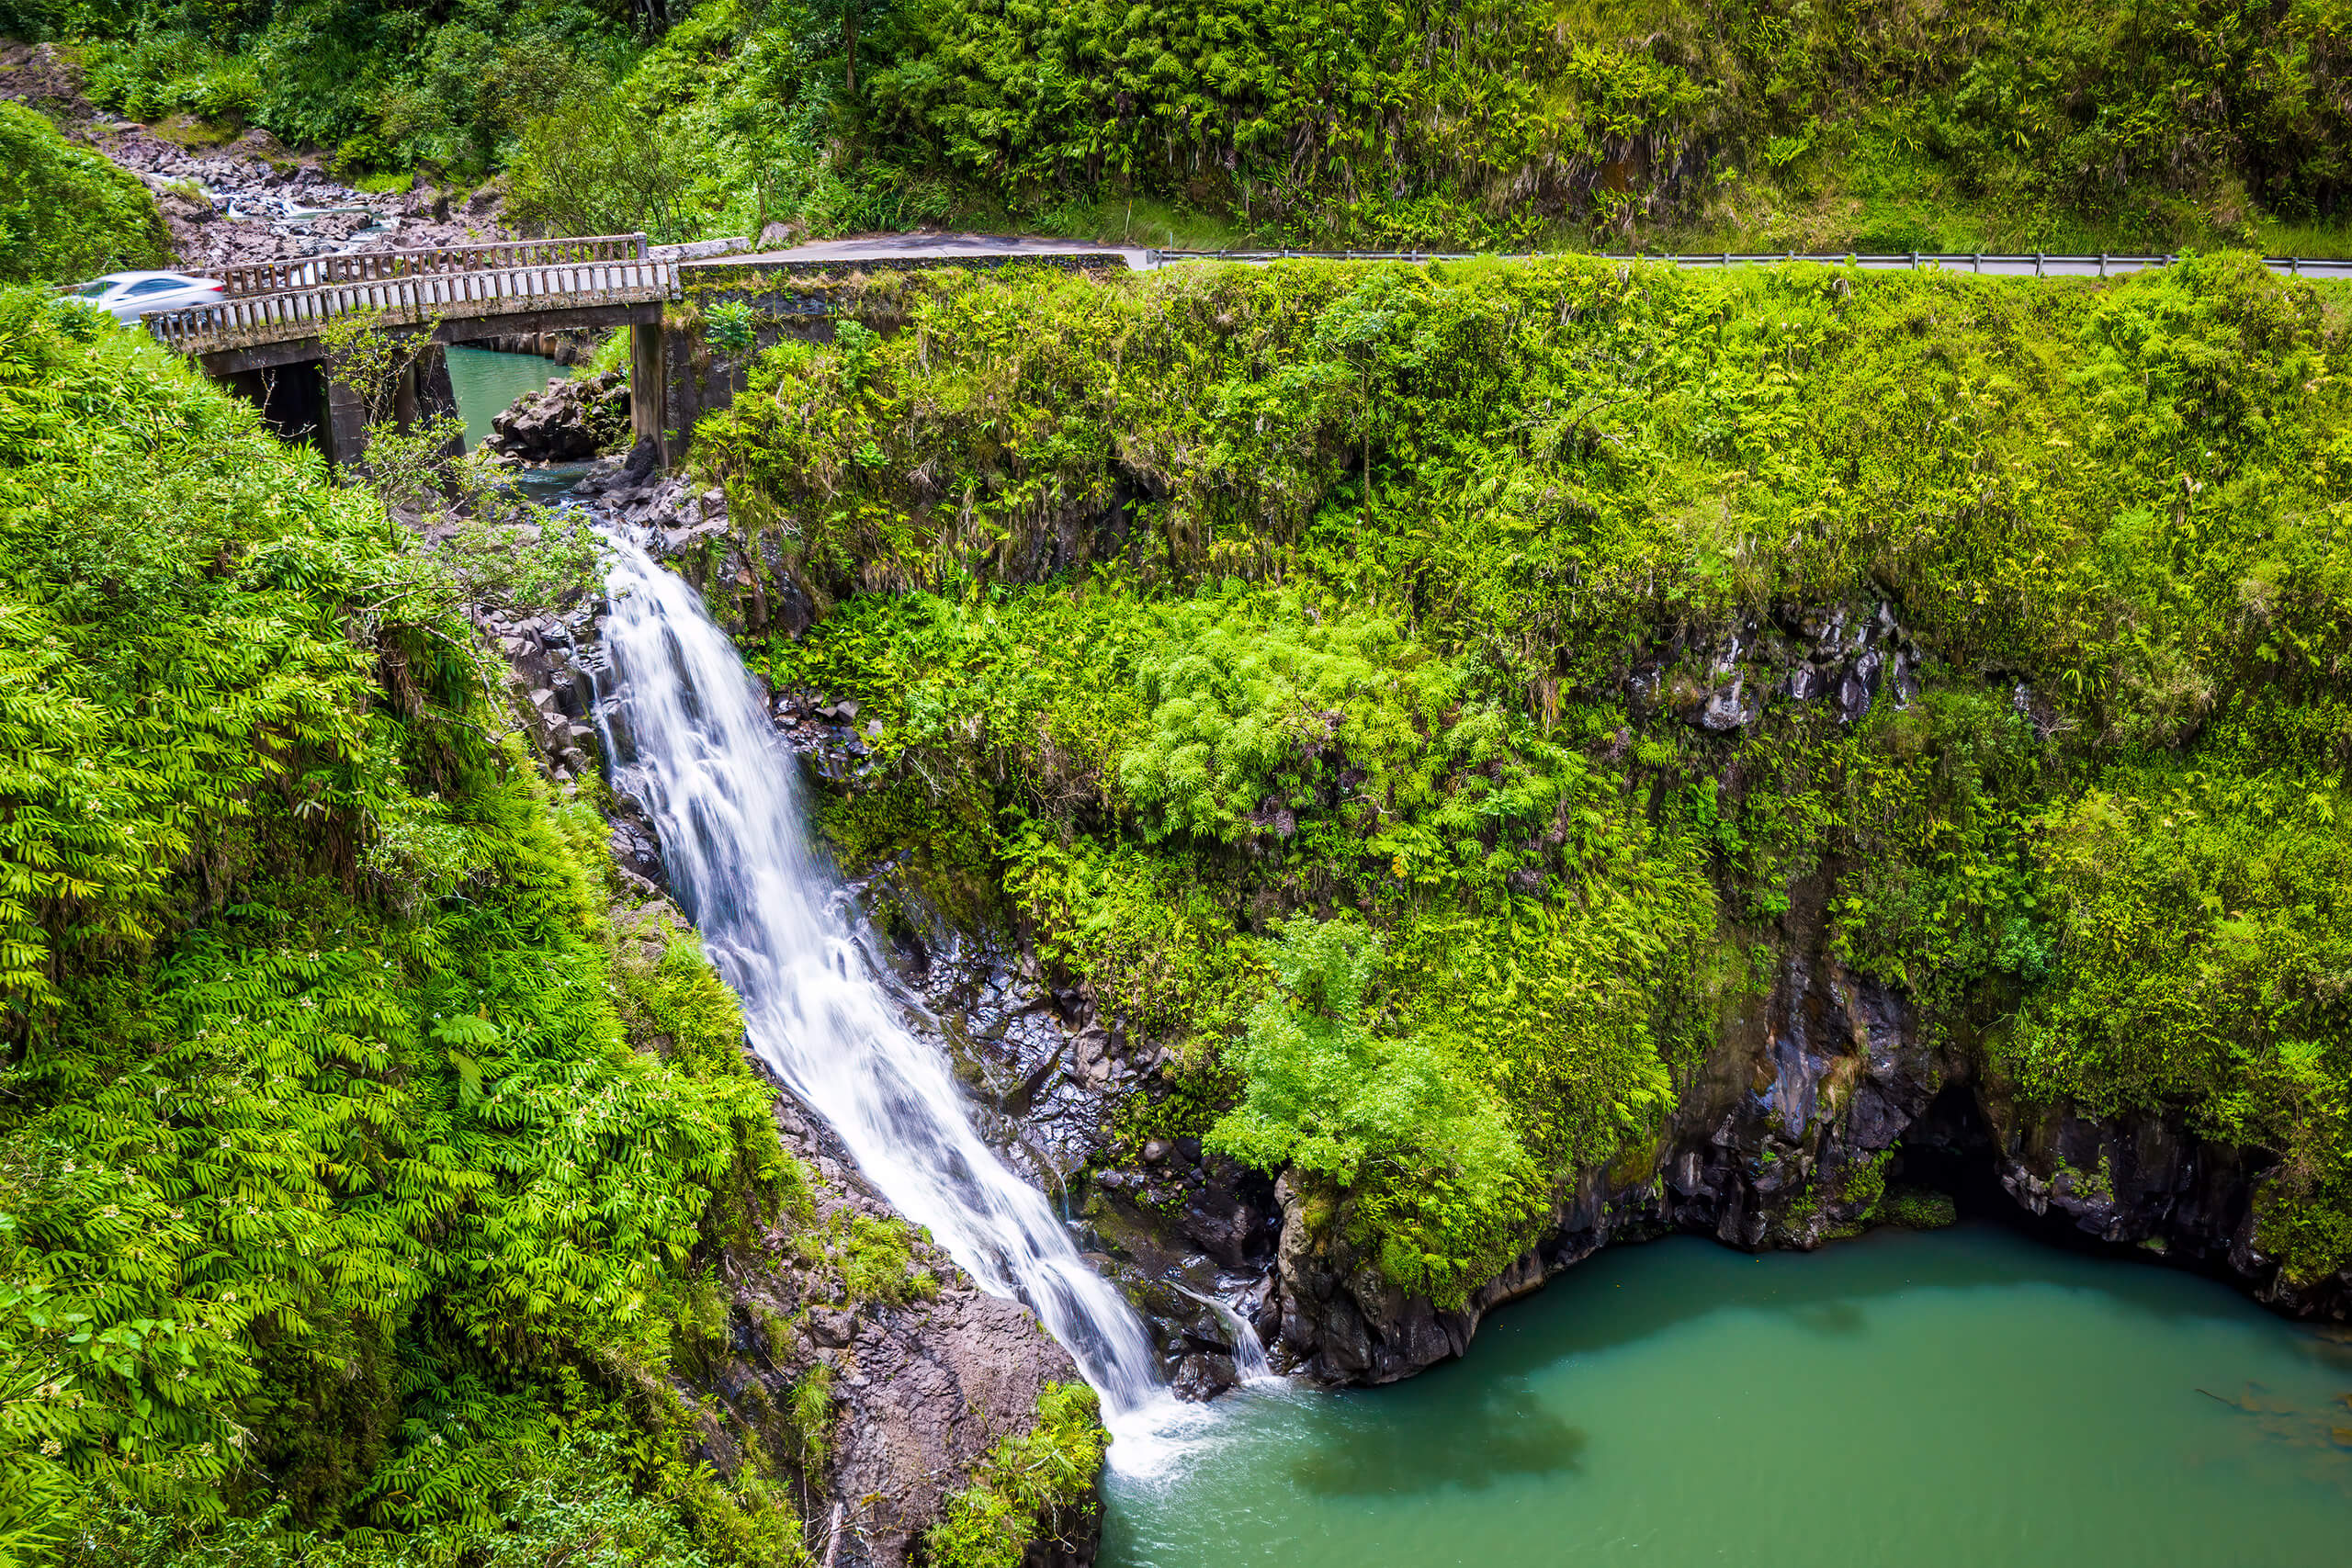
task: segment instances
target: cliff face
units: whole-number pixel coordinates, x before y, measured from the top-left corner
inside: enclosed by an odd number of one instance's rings
[[[1276,1180],[1203,1151],[1198,1138],[1124,1139],[1114,1125],[1123,1102],[1168,1093],[1176,1073],[1166,1042],[1133,1038],[1080,981],[1053,979],[1016,945],[970,935],[886,870],[868,897],[889,910],[893,952],[966,1069],[1001,1146],[1092,1225],[1101,1264],[1120,1278],[1157,1327],[1168,1375],[1188,1397],[1212,1397],[1237,1379],[1237,1317],[1265,1343],[1276,1365],[1325,1382],[1389,1382],[1464,1352],[1484,1316],[1611,1242],[1697,1232],[1740,1248],[1814,1248],[1888,1219],[1890,1189],[1955,1184],[2004,1192],[2031,1219],[2228,1277],[2278,1311],[2339,1318],[2352,1308],[2352,1277],[2297,1287],[2255,1244],[2254,1198],[2269,1156],[2199,1137],[2180,1113],[2097,1115],[2028,1100],[1995,1068],[1982,1018],[1929,1018],[1904,989],[1853,971],[1833,951],[1829,906],[1855,868],[1826,863],[1788,887],[1788,908],[1770,929],[1726,935],[1777,954],[1769,989],[1727,1002],[1709,1049],[1655,1138],[1603,1165],[1572,1174],[1539,1241],[1453,1309],[1397,1288],[1358,1239],[1351,1198],[1285,1172]],[[1620,695],[1634,717],[1738,741],[1770,703],[1815,705],[1850,727],[1883,701],[1899,710],[1917,701],[1930,660],[1886,602],[1798,607],[1694,640],[1668,639],[1627,665]],[[723,498],[671,482],[618,498],[637,521],[659,527],[675,560],[743,634],[803,633],[823,594],[790,570],[763,564],[729,527]],[[859,789],[870,772],[857,714],[810,694],[783,694],[777,719],[812,773],[839,789]],[[1996,694],[2037,732],[2047,728],[2052,706],[2027,685]]]
[[[1389,1382],[1464,1351],[1487,1311],[1532,1292],[1606,1245],[1678,1232],[1705,1234],[1735,1247],[1812,1249],[1881,1222],[1888,1187],[1913,1179],[2000,1187],[2023,1213],[2082,1236],[2228,1277],[2266,1304],[2297,1316],[2341,1319],[2352,1313],[2352,1272],[2299,1287],[2255,1246],[2254,1198],[2270,1158],[2199,1137],[2176,1115],[2090,1116],[2070,1107],[2029,1104],[1963,1044],[1935,1039],[1904,995],[1847,970],[1823,948],[1819,924],[1802,921],[1768,998],[1736,1010],[1656,1146],[1578,1175],[1543,1240],[1453,1312],[1397,1291],[1346,1237],[1346,1204],[1303,1193],[1285,1179],[1279,1268],[1280,1354],[1308,1376],[1333,1382]]]

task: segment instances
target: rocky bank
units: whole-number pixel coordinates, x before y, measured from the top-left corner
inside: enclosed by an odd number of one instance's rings
[[[525,394],[492,418],[492,434],[482,442],[482,449],[506,458],[527,462],[578,461],[629,445],[629,392],[626,376],[616,369],[576,378],[551,378],[544,391]]]
[[[367,194],[329,175],[322,154],[288,149],[264,130],[249,130],[230,141],[215,141],[204,128],[181,121],[152,127],[107,115],[85,96],[82,71],[52,45],[0,44],[0,97],[14,98],[51,117],[70,139],[94,149],[138,175],[155,195],[179,267],[199,274],[228,266],[351,251],[488,243],[517,237],[501,220],[502,195],[492,186],[475,191],[418,187],[394,194]]]

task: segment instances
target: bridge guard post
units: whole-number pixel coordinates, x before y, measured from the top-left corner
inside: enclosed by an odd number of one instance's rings
[[[631,325],[630,406],[632,434],[637,444],[651,438],[658,463],[666,468],[670,459],[662,427],[667,407],[665,328],[660,321]]]

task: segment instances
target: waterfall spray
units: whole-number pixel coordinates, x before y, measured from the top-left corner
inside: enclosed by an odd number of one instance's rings
[[[630,541],[609,533],[608,689],[599,693],[599,718],[618,791],[642,805],[657,828],[673,887],[701,931],[711,960],[741,997],[750,1041],[763,1061],[832,1128],[864,1173],[906,1217],[922,1225],[986,1291],[1024,1301],[1071,1355],[1114,1421],[1168,1399],[1156,1376],[1156,1352],[1137,1314],[1084,1259],[1042,1193],[1012,1174],[974,1131],[944,1056],[904,1028],[857,949],[831,874],[812,854],[797,795],[797,763],[769,723],[758,689],[694,592]]]

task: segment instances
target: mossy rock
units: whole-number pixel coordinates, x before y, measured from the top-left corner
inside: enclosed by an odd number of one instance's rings
[[[1918,1188],[1900,1188],[1890,1190],[1879,1206],[1875,1216],[1883,1224],[1914,1230],[1931,1230],[1950,1227],[1957,1223],[1956,1202],[1950,1194]]]

